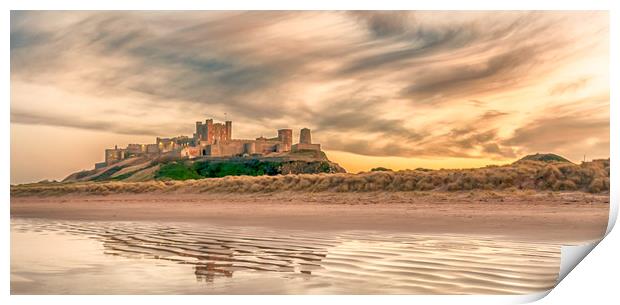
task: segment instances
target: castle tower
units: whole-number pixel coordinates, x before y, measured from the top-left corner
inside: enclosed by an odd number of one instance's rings
[[[232,141],[232,121],[227,121],[225,122],[226,128],[226,140],[230,141],[231,139]]]
[[[281,129],[279,130],[278,131],[278,140],[283,143],[282,144],[282,151],[290,151],[292,146],[292,129]]]
[[[306,128],[302,128],[300,134],[300,142],[298,143],[305,144],[311,144],[311,134],[310,129]]]
[[[194,139],[196,142],[197,143],[201,138],[202,140],[202,130],[203,130],[202,126],[203,126],[201,121],[197,121],[196,124],[196,129],[194,135]]]
[[[213,144],[213,119],[207,119],[205,122],[205,124],[203,134],[203,138],[206,140],[208,144]]]

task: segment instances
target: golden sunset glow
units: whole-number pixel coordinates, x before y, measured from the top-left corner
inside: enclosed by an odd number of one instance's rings
[[[394,169],[417,168],[460,168],[509,163],[528,153],[552,152],[573,160],[609,158],[609,17],[607,12],[443,12],[439,11],[289,12],[88,12],[72,11],[27,12],[11,11],[11,183],[20,183],[63,178],[69,173],[90,168],[103,159],[102,149],[130,143],[152,143],[156,136],[192,135],[194,122],[209,118],[234,120],[234,138],[252,138],[262,135],[273,136],[277,128],[292,128],[296,140],[300,129],[307,126],[330,158],[351,172],[365,171],[380,166]]]

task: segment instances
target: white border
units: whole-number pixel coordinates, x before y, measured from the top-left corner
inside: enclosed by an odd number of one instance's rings
[[[3,2],[2,26],[4,42],[3,79],[5,103],[1,113],[3,121],[2,131],[5,139],[10,138],[10,84],[9,27],[10,9],[134,10],[141,9],[175,10],[196,9],[223,10],[234,9],[282,9],[327,10],[357,9],[478,10],[502,9],[507,10],[537,9],[548,10],[610,10],[611,28],[611,85],[619,85],[617,55],[620,51],[617,46],[618,28],[618,11],[613,1],[590,0],[586,1],[542,1],[538,0],[502,1],[455,0],[411,1],[376,0],[340,1],[320,0],[300,2],[270,0],[252,1],[242,1],[230,0],[221,2],[181,0],[170,1],[162,0],[104,1],[97,3],[93,1],[63,0],[51,1],[39,0],[35,1],[14,1],[10,3]],[[263,302],[273,304],[313,304],[330,301],[352,302],[366,304],[388,301],[392,303],[410,304],[416,302],[427,304],[491,304],[533,301],[547,294],[516,297],[490,296],[287,296],[270,297],[234,296],[176,296],[8,296],[10,279],[9,226],[9,172],[5,170],[1,173],[2,192],[4,207],[0,209],[3,225],[0,234],[2,238],[1,265],[1,291],[0,304],[37,304],[41,303],[76,304],[109,304],[113,302],[128,303],[142,302],[152,304],[168,304],[174,302],[245,302]],[[614,293],[617,289],[618,267],[620,236],[613,231],[582,263],[541,302],[545,304],[564,304],[576,302],[583,303],[596,298],[596,304],[615,304],[617,298]],[[613,227],[618,209],[618,179],[612,179],[618,175],[618,163],[614,161],[618,155],[618,111],[616,87],[611,86],[611,133],[612,183],[610,223],[609,230]],[[10,149],[0,149],[6,170],[10,162]],[[614,270],[609,274],[610,266],[616,266]]]

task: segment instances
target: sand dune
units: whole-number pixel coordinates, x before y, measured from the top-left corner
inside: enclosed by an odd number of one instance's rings
[[[321,192],[426,191],[500,190],[538,190],[604,192],[609,191],[609,160],[596,160],[578,165],[564,162],[549,163],[537,161],[521,161],[510,165],[468,169],[423,170],[381,171],[356,174],[341,173],[337,174],[310,174],[267,176],[252,177],[248,176],[233,176],[195,180],[177,181],[163,181],[159,180],[139,182],[114,181],[102,182],[52,183],[42,183],[11,186],[11,196],[35,195],[40,196],[71,194],[86,194],[101,195],[121,193],[173,192],[178,193],[226,192],[249,193],[286,191]]]

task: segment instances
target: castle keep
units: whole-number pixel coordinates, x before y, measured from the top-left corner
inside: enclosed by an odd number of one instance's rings
[[[184,136],[169,138],[163,138],[157,137],[154,144],[130,144],[125,148],[105,149],[105,161],[94,165],[97,169],[120,161],[127,158],[144,156],[153,158],[163,156],[194,158],[201,157],[253,157],[273,155],[275,156],[291,152],[308,151],[306,150],[320,151],[320,144],[311,143],[310,129],[304,127],[300,132],[300,140],[298,144],[293,144],[293,134],[292,129],[278,129],[276,137],[266,138],[262,136],[254,139],[232,139],[232,121],[227,121],[223,123],[214,123],[212,119],[208,119],[204,122],[196,122],[195,131],[192,137]]]

